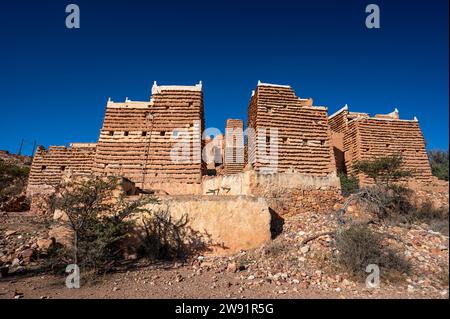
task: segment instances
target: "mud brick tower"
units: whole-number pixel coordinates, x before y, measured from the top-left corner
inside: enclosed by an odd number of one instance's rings
[[[242,120],[236,119],[228,119],[226,122],[225,146],[225,150],[224,167],[223,174],[227,175],[239,173],[243,171],[245,164],[244,149],[244,125]]]
[[[352,164],[359,160],[373,159],[374,158],[391,154],[401,154],[403,158],[405,168],[410,169],[413,173],[416,180],[423,181],[430,181],[432,177],[431,170],[427,155],[423,136],[417,118],[410,120],[403,120],[399,118],[399,113],[397,109],[388,114],[378,114],[373,117],[366,113],[349,112],[347,105],[329,117],[329,123],[333,138],[334,151],[338,169],[348,173],[352,173]],[[360,182],[365,183],[371,183],[369,179],[360,176]]]
[[[109,100],[107,104],[105,116],[98,143],[94,171],[100,175],[117,175],[125,177],[136,183],[141,188],[161,189],[171,193],[192,193],[196,187],[200,187],[201,178],[205,168],[201,161],[201,152],[202,144],[201,133],[204,129],[204,112],[202,86],[201,82],[194,86],[158,86],[155,82],[152,88],[152,95],[150,101],[132,101],[128,99],[124,102],[117,103]]]
[[[290,86],[263,83],[259,82],[256,89],[252,94],[248,110],[248,129],[253,128],[255,133],[253,139],[249,130],[247,146],[248,162],[252,164],[255,170],[262,171],[269,166],[269,172],[283,172],[291,170],[310,175],[324,176],[336,171],[335,163],[333,155],[330,130],[328,126],[327,107],[313,106],[313,99],[302,99],[298,97]],[[278,142],[277,155],[269,151],[271,142]],[[277,134],[270,135],[270,129]],[[276,165],[268,163],[273,160]],[[275,138],[276,141],[270,140]]]

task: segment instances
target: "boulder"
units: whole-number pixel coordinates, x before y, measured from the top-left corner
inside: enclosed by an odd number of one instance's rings
[[[187,240],[195,243],[202,242],[206,247],[207,254],[218,255],[227,255],[236,253],[240,251],[256,248],[271,240],[270,226],[271,222],[271,215],[265,199],[251,196],[218,196],[176,196],[163,199],[157,204],[150,204],[146,207],[154,212],[168,212],[173,222],[183,221],[185,229],[189,229],[192,237]]]

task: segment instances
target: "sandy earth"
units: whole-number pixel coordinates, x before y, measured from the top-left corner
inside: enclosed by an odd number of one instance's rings
[[[404,275],[399,282],[385,282],[382,277],[380,288],[367,289],[363,282],[352,281],[345,273],[335,273],[328,271],[327,262],[321,261],[322,253],[329,251],[329,239],[325,238],[315,241],[304,251],[299,244],[302,238],[325,229],[330,225],[330,216],[313,214],[298,219],[286,220],[283,232],[276,240],[258,249],[227,257],[198,257],[186,263],[148,263],[141,261],[122,271],[95,277],[81,274],[81,287],[77,289],[66,289],[64,274],[58,275],[51,273],[33,273],[29,271],[21,275],[12,274],[0,279],[0,299],[23,299],[111,298],[223,298],[227,299],[256,298],[400,298],[448,298],[448,284],[439,279],[439,269],[448,269],[448,236],[431,233],[424,230],[393,228],[397,235],[403,237],[404,243],[397,243],[399,251],[410,252],[414,270],[411,275]],[[32,242],[33,238],[41,236],[47,225],[32,216],[20,215],[11,215],[7,218],[0,220],[0,229],[4,234],[7,229],[17,231],[14,238],[21,238],[17,245],[27,242]],[[229,270],[229,264],[246,265],[241,270]],[[3,242],[9,243],[11,239],[5,239],[3,234]]]
[[[165,266],[159,265],[125,272],[105,275],[101,277],[90,278],[88,282],[82,280],[80,289],[69,289],[65,287],[65,277],[52,275],[19,276],[0,279],[0,298],[13,298],[18,295],[22,298],[121,298],[400,298],[448,298],[448,292],[437,291],[433,293],[421,291],[408,292],[406,288],[394,290],[390,288],[384,289],[382,283],[380,289],[367,289],[362,285],[349,289],[344,289],[340,292],[311,289],[302,289],[299,284],[285,283],[280,285],[263,281],[242,279],[248,275],[245,271],[238,273],[221,272],[220,274],[213,270],[205,270],[199,275],[195,274],[189,266]],[[167,267],[167,269],[159,269],[162,267]]]

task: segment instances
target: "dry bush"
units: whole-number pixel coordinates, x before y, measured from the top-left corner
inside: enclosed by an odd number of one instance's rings
[[[335,248],[338,250],[337,261],[345,270],[356,277],[364,277],[368,274],[364,271],[368,265],[373,264],[377,265],[385,271],[389,271],[394,270],[403,273],[409,272],[410,268],[409,263],[402,258],[398,253],[391,249],[383,246],[381,236],[371,231],[366,224],[353,224],[348,228],[337,232],[335,236]]]
[[[281,240],[273,240],[264,246],[262,252],[264,257],[276,258],[280,256],[282,256],[288,253],[291,248],[287,244],[287,243]]]
[[[206,233],[202,235],[188,227],[188,219],[186,214],[176,221],[168,211],[154,211],[147,214],[141,219],[144,226],[144,237],[139,251],[139,255],[147,257],[153,260],[169,260],[184,259],[196,253],[201,252],[208,251],[209,247],[212,243]]]

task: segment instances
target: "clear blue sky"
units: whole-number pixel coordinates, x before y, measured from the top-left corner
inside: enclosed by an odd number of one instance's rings
[[[92,0],[50,1],[18,1],[2,2],[0,9],[0,149],[17,152],[21,138],[44,145],[62,145],[71,142],[92,142],[97,140],[108,96],[118,102],[128,97],[133,100],[148,100],[154,79],[160,84],[194,84],[202,79],[204,90],[206,126],[223,129],[226,118],[241,118],[246,121],[249,98],[258,81],[291,85],[300,97],[313,97],[316,105],[329,106],[329,115],[347,103],[352,110],[374,113],[387,113],[398,107],[401,118],[410,119],[417,115],[430,149],[448,149],[449,83],[448,0],[414,1],[410,0],[332,1],[319,0],[313,1],[236,1],[232,0],[188,1],[96,1]],[[379,4],[381,11],[381,30],[365,29],[365,6],[369,3]],[[81,28],[76,30],[65,29],[65,6],[70,3],[77,3],[81,10]],[[25,145],[25,152],[31,152],[31,143]]]

